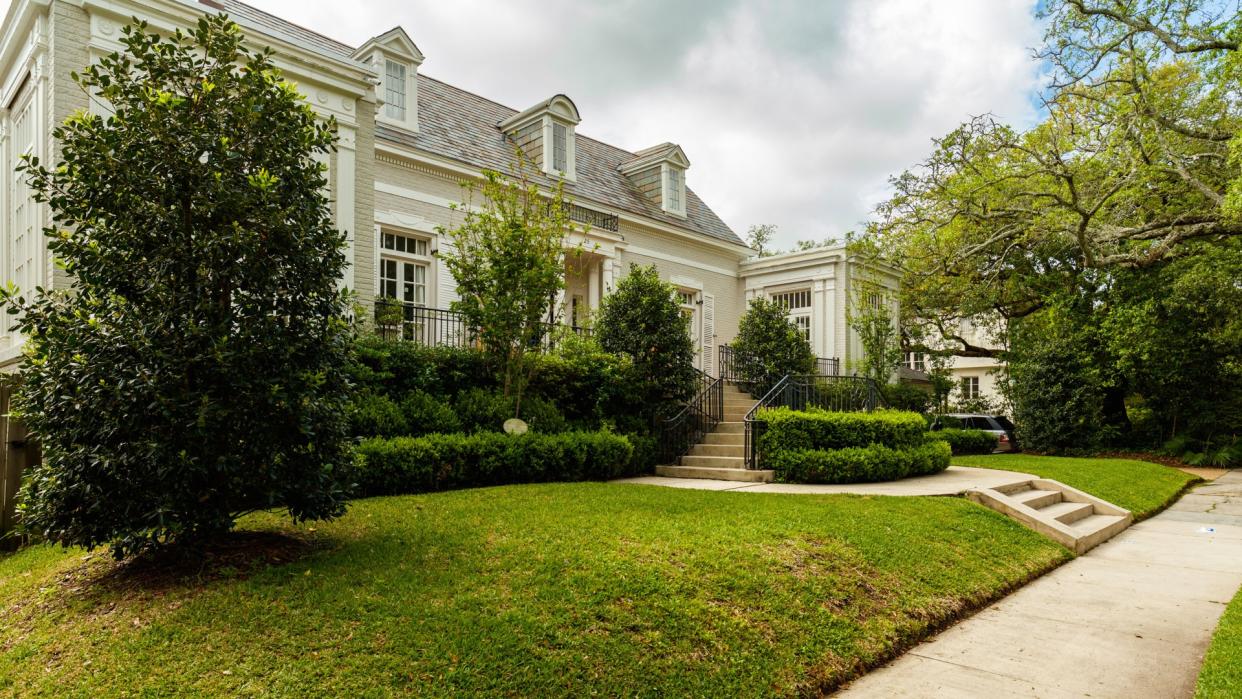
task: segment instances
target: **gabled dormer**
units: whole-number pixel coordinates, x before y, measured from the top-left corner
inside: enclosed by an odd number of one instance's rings
[[[499,122],[497,126],[540,170],[549,175],[560,177],[572,182],[576,179],[576,156],[575,127],[581,120],[575,105],[566,95],[559,94]]]
[[[646,197],[667,213],[684,217],[686,213],[685,173],[691,164],[680,146],[667,142],[657,146],[638,151],[632,159],[622,163],[618,168]]]
[[[377,90],[378,102],[377,121],[414,132],[418,132],[417,71],[424,59],[423,54],[400,26],[367,41],[355,52],[354,57],[373,66],[380,80]]]

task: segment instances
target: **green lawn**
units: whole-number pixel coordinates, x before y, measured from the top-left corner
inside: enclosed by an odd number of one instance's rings
[[[246,519],[243,528],[280,530],[313,540],[315,551],[297,562],[264,566],[251,574],[140,588],[103,576],[115,566],[105,556],[38,546],[0,560],[0,696],[247,695],[314,696],[457,695],[548,695],[749,696],[810,693],[826,689],[1069,558],[1068,551],[992,511],[962,499],[735,494],[618,484],[554,484],[494,488],[356,501],[344,519],[297,528],[267,514]]]
[[[1019,471],[1058,481],[1103,499],[1131,511],[1137,520],[1154,514],[1170,503],[1187,485],[1199,481],[1197,477],[1166,466],[1144,461],[1120,459],[1052,457],[1021,454],[994,454],[995,455],[953,457],[955,465]]]
[[[1199,675],[1196,693],[1197,699],[1225,699],[1242,696],[1242,590],[1234,598],[1225,611],[1214,634]]]

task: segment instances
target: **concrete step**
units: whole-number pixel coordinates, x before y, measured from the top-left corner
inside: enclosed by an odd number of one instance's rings
[[[1092,504],[1061,501],[1039,509],[1040,513],[1050,516],[1066,524],[1070,524],[1094,514],[1094,509]]]
[[[1033,509],[1040,509],[1061,501],[1061,492],[1054,490],[1032,489],[1015,493],[1009,496],[1018,501]]]
[[[710,456],[741,457],[745,457],[745,449],[743,444],[711,444],[701,443],[692,447],[687,455],[690,456]]]
[[[745,442],[745,435],[741,432],[732,433],[718,432],[715,432],[705,435],[702,444],[709,445],[734,445],[743,446]]]
[[[733,468],[718,468],[681,465],[683,466],[656,466],[656,475],[669,477],[723,480],[746,482],[761,482],[765,483],[774,481],[774,470],[753,470]]]
[[[1130,525],[1134,519],[1129,511],[1059,482],[1046,479],[1032,479],[990,488],[973,489],[966,494],[971,499],[993,509],[1058,542],[1080,555],[1112,537]]]
[[[736,420],[726,420],[717,424],[714,433],[721,434],[744,434],[745,430],[745,424],[740,418]]]
[[[746,466],[744,456],[702,456],[688,455],[682,457],[680,465],[690,467],[723,468],[728,468],[745,469]]]

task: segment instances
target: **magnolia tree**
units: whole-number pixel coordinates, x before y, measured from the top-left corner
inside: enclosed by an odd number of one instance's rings
[[[519,151],[517,165],[518,177],[512,180],[495,171],[485,171],[482,184],[466,186],[466,205],[456,208],[465,214],[461,225],[439,231],[448,237],[453,249],[442,251],[442,258],[456,281],[460,299],[452,304],[453,309],[461,312],[499,372],[504,393],[513,403],[516,417],[520,416],[521,398],[534,367],[526,355],[539,349],[559,317],[556,299],[564,287],[565,257],[582,254],[581,247],[568,249],[569,235],[577,230],[569,217],[570,208],[560,182],[547,197],[526,177],[527,164]]]
[[[736,354],[738,367],[746,382],[754,386],[756,390],[767,390],[771,382],[787,374],[809,374],[815,371],[816,357],[808,341],[790,320],[787,309],[777,301],[759,297],[752,300],[747,310],[740,320],[738,334],[732,344]]]
[[[22,500],[23,524],[53,541],[90,548],[109,542],[116,557],[224,531],[244,512],[281,507],[297,520],[338,516],[344,509],[343,474],[351,461],[343,410],[347,383],[342,373],[348,351],[347,296],[337,288],[345,264],[343,235],[331,222],[324,167],[314,159],[334,149],[334,122],[320,120],[272,64],[269,51],[247,51],[238,27],[222,16],[200,20],[195,30],[161,39],[141,23],[123,30],[124,51],[106,56],[75,78],[83,89],[112,106],[112,117],[79,112],[52,132],[63,150],[54,168],[29,157],[22,167],[37,198],[50,206],[55,226],[46,230],[51,251],[73,280],[71,289],[56,291],[6,289],[2,297],[28,341],[17,409],[43,447],[43,462],[27,475]]]

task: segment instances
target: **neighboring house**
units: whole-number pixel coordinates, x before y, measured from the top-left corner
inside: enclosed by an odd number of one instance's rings
[[[948,369],[956,381],[949,400],[952,405],[968,405],[973,401],[980,401],[1003,411],[1006,402],[998,384],[1004,379],[1005,363],[995,358],[952,357]],[[963,319],[958,328],[959,335],[972,345],[994,347],[1000,343],[983,327],[969,319]],[[926,355],[916,352],[906,352],[903,367],[903,375],[909,375],[917,379],[925,376],[928,369]]]
[[[842,249],[821,249],[752,260],[752,250],[686,185],[691,162],[679,146],[666,142],[633,153],[579,134],[582,118],[570,97],[557,94],[518,111],[422,74],[423,54],[402,28],[396,27],[353,48],[233,0],[13,0],[0,31],[0,211],[4,211],[0,274],[23,289],[68,287],[70,280],[52,262],[40,229],[50,221],[46,206],[36,203],[13,167],[29,152],[54,162],[58,152],[50,130],[76,110],[106,110],[98,100],[91,100],[71,81],[70,72],[120,48],[120,29],[136,16],[158,31],[193,25],[201,14],[225,12],[241,26],[252,44],[274,48],[276,64],[299,86],[317,112],[337,118],[340,148],[328,159],[329,185],[337,226],[348,235],[350,264],[342,281],[369,308],[376,298],[388,298],[413,309],[448,309],[456,297],[456,284],[438,256],[450,244],[436,229],[461,222],[462,180],[478,179],[483,168],[512,173],[515,147],[521,147],[533,165],[535,182],[546,189],[561,179],[573,204],[571,218],[589,226],[582,256],[566,258],[566,290],[560,304],[565,323],[582,325],[633,263],[656,266],[663,278],[676,285],[698,347],[697,366],[714,374],[718,346],[733,339],[748,299],[761,294],[783,301],[820,356],[839,357],[843,368],[860,352],[845,323],[848,288],[855,267]],[[23,338],[7,329],[0,334],[0,365],[14,365]],[[896,277],[888,271],[868,272],[895,289]]]

